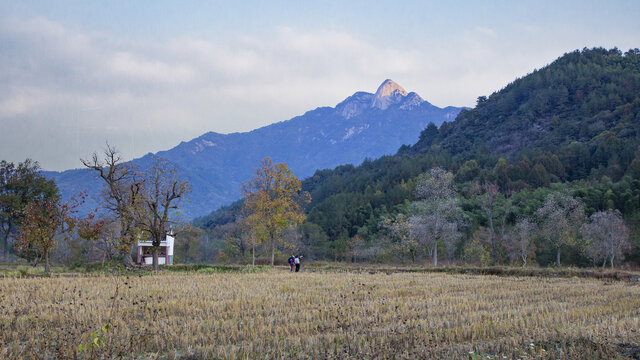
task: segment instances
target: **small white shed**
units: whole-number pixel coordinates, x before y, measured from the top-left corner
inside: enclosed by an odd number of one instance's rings
[[[158,261],[159,265],[171,265],[173,262],[174,240],[174,234],[166,234],[164,238],[161,242],[158,251]],[[138,249],[137,264],[145,264],[149,265],[153,264],[153,259],[152,250],[153,246],[151,241],[146,241],[138,240]]]

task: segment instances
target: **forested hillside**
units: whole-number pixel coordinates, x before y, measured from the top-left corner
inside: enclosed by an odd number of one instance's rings
[[[640,51],[636,49],[625,52],[596,48],[568,53],[549,65],[515,81],[487,97],[481,96],[475,109],[461,112],[455,121],[425,128],[415,146],[402,146],[396,155],[365,162],[357,167],[349,165],[321,171],[303,181],[303,189],[310,192],[313,201],[307,207],[308,217],[300,229],[301,243],[314,258],[385,260],[394,260],[393,246],[393,226],[385,223],[401,214],[410,215],[410,202],[414,200],[417,177],[431,168],[439,166],[453,173],[460,204],[465,216],[463,236],[450,251],[449,258],[481,261],[489,238],[504,238],[522,217],[533,217],[551,192],[566,192],[582,202],[587,216],[599,210],[619,209],[632,230],[632,241],[636,244],[627,259],[638,263],[637,222],[640,211]],[[576,241],[563,246],[565,264],[588,265],[594,261]],[[209,230],[232,219],[240,204],[197,220],[198,225]],[[554,261],[554,251],[540,235],[536,240],[535,260],[542,266]],[[497,186],[495,212],[487,212],[487,183]],[[500,243],[500,262],[507,262],[508,245]]]

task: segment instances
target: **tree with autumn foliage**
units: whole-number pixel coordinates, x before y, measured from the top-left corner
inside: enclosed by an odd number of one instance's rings
[[[17,233],[15,247],[21,254],[30,254],[37,259],[42,258],[45,263],[45,273],[50,273],[50,265],[49,256],[53,248],[57,245],[57,240],[61,237],[72,236],[76,229],[78,236],[87,239],[95,239],[99,234],[104,222],[99,220],[95,220],[95,214],[91,213],[84,218],[76,217],[77,208],[83,204],[86,194],[82,194],[77,198],[73,198],[67,202],[61,202],[56,200],[46,199],[30,203],[25,208],[22,213],[22,221]]]
[[[40,167],[37,161],[27,159],[23,162],[16,164],[2,160],[0,163],[0,234],[3,245],[2,253],[4,262],[8,260],[9,242],[10,237],[15,234],[17,228],[19,228],[22,222],[22,214],[28,204],[35,201],[44,201],[42,200],[54,201],[59,198],[59,191],[54,181],[46,179],[40,172]]]
[[[266,157],[262,161],[253,178],[243,185],[244,211],[246,215],[246,223],[255,239],[261,242],[265,242],[271,249],[271,265],[274,265],[275,250],[277,242],[281,241],[282,231],[286,228],[296,226],[304,221],[305,217],[302,206],[310,201],[309,193],[301,192],[301,183],[283,163],[274,164],[270,158]],[[255,245],[252,251],[255,255]]]

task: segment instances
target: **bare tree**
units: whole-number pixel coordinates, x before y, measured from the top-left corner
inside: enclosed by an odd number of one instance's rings
[[[255,261],[256,257],[255,254],[256,248],[259,243],[259,237],[257,236],[255,231],[251,230],[249,230],[247,239],[248,243],[251,247],[252,259],[252,266],[255,266]]]
[[[186,222],[177,225],[174,229],[175,238],[174,263],[178,261],[181,263],[201,263],[205,258],[205,253],[206,251],[203,245],[206,241],[207,237],[204,230],[193,225],[190,223]]]
[[[578,200],[566,193],[555,192],[548,195],[543,206],[537,210],[536,214],[539,219],[540,233],[553,247],[556,251],[556,266],[560,267],[561,250],[563,246],[576,244],[577,237],[580,227],[584,221],[584,209],[582,203]]]
[[[532,240],[537,226],[528,218],[523,218],[518,221],[512,230],[508,238],[507,248],[508,248],[510,257],[512,261],[518,260],[522,262],[522,266],[526,267],[528,259],[535,256],[535,245]]]
[[[460,237],[459,228],[464,220],[464,216],[460,208],[454,187],[453,175],[443,169],[436,167],[420,177],[416,186],[415,193],[417,200],[411,204],[412,214],[410,221],[412,230],[419,242],[433,249],[433,265],[437,267],[438,257],[438,243],[444,244],[446,249],[450,249]]]
[[[416,241],[419,248],[425,250],[429,257],[433,257],[434,251],[434,244],[432,236],[434,230],[432,225],[435,224],[432,214],[422,214],[420,215],[413,215],[409,217],[409,224],[410,236]],[[412,211],[414,211],[413,206],[412,207]]]
[[[497,251],[497,247],[494,224],[494,220],[497,211],[496,207],[499,193],[497,185],[491,182],[486,182],[481,187],[483,194],[480,199],[480,204],[489,222],[489,238],[491,246],[491,253],[492,265],[496,265],[498,256]]]
[[[245,228],[244,220],[241,218],[233,222],[222,225],[218,229],[222,234],[223,239],[226,246],[230,251],[230,253],[236,254],[240,256],[240,258],[244,258],[246,252],[249,250],[250,246],[248,239],[248,235]]]
[[[356,234],[356,235],[349,239],[348,244],[348,249],[351,256],[351,262],[357,263],[363,256],[366,248],[366,244],[365,239],[361,236]]]
[[[499,251],[503,248],[503,243],[506,239],[507,235],[506,236],[506,231],[507,219],[512,212],[512,199],[506,194],[502,197],[502,202],[500,218],[499,217],[500,223],[500,234],[497,240],[497,247]]]
[[[418,243],[416,241],[414,236],[411,236],[409,220],[405,214],[400,213],[393,217],[384,217],[381,221],[380,226],[386,229],[391,241],[392,241],[394,252],[400,256],[400,260],[404,263],[406,254],[410,255],[413,262],[416,260]]]
[[[608,210],[594,213],[590,218],[591,222],[582,225],[581,230],[583,237],[589,241],[587,248],[587,253],[596,261],[603,260],[602,267],[604,268],[608,260],[610,262],[610,266],[613,270],[615,259],[623,259],[626,252],[631,249],[631,245],[629,241],[629,229],[624,222],[622,215],[618,210]]]
[[[298,227],[291,227],[283,229],[282,236],[284,248],[285,251],[292,251],[295,253],[303,255],[307,257],[309,253],[309,247],[304,243],[303,238],[303,234]]]
[[[158,270],[158,252],[161,242],[165,237],[169,229],[169,225],[173,223],[173,219],[178,209],[180,201],[184,199],[190,188],[188,183],[177,178],[177,170],[167,161],[155,155],[153,164],[148,170],[145,175],[143,192],[141,198],[142,204],[136,213],[135,220],[138,227],[143,231],[144,235],[149,236],[152,243],[153,265],[153,270]]]
[[[120,222],[114,217],[109,217],[104,219],[105,224],[97,237],[97,239],[90,244],[90,250],[89,257],[93,260],[99,260],[104,264],[105,260],[109,260],[115,255],[120,254],[119,248],[120,244],[120,236],[121,232],[120,227]]]
[[[125,266],[129,269],[133,264],[131,257],[131,250],[137,239],[139,234],[135,221],[135,216],[141,204],[142,192],[144,185],[144,181],[132,164],[123,162],[116,148],[108,144],[104,152],[104,158],[100,159],[95,152],[89,160],[81,160],[84,166],[97,172],[100,178],[104,180],[106,187],[103,193],[103,207],[116,217],[119,224],[118,249],[123,258]]]
[[[491,263],[490,242],[488,242],[489,236],[489,229],[485,227],[480,227],[475,230],[471,237],[466,241],[462,256],[465,262],[479,264],[483,266],[487,266]]]
[[[475,191],[480,191],[480,195],[479,203],[488,221],[489,236],[489,240],[491,248],[491,261],[494,266],[499,262],[502,256],[503,240],[505,238],[506,222],[511,210],[512,200],[501,193],[498,186],[494,183],[490,182],[486,182],[481,185],[475,185]],[[495,228],[499,226],[498,232]]]
[[[447,255],[450,259],[453,256],[456,246],[462,238],[463,235],[461,231],[461,228],[464,224],[465,219],[462,211],[458,205],[456,200],[456,208],[452,210],[452,216],[450,221],[443,222],[440,232],[440,240],[443,245],[446,257]]]

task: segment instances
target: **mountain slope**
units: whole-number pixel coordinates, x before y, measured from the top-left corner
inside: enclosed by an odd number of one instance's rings
[[[562,180],[576,180],[588,177],[597,178],[605,174],[614,181],[620,180],[638,154],[640,115],[640,51],[636,49],[623,54],[617,49],[587,49],[566,54],[548,66],[513,82],[488,98],[480,98],[477,107],[470,111],[463,111],[454,123],[444,125],[435,133],[428,136],[423,133],[419,142],[412,148],[412,152],[438,152],[445,151],[461,160],[476,158],[483,159],[488,152],[494,155],[488,164],[497,160],[497,156],[503,156],[510,160],[532,159],[545,154],[555,158],[564,171],[549,168],[550,164],[544,165]]]
[[[375,93],[358,92],[346,99],[335,107],[321,107],[294,118],[245,133],[220,134],[211,132],[157,154],[176,164],[183,178],[192,184],[190,202],[183,205],[183,214],[190,217],[206,214],[239,198],[241,184],[249,179],[261,159],[268,155],[276,162],[285,162],[297,177],[307,177],[318,169],[329,168],[348,163],[359,164],[362,160],[394,153],[401,145],[415,143],[421,130],[431,123],[439,125],[445,121],[455,119],[461,108],[449,107],[442,109],[432,105],[413,92],[409,93],[392,80],[385,80]],[[84,170],[72,170],[59,173],[46,173],[56,181],[65,197],[83,189],[89,189],[91,198],[97,199],[100,184]],[[147,167],[154,155],[150,154],[132,161],[142,168]]]
[[[551,185],[567,188],[584,202],[589,212],[611,208],[620,209],[629,220],[640,217],[640,50],[631,50],[623,55],[618,50],[592,49],[566,54],[546,67],[517,80],[487,98],[481,97],[475,109],[461,112],[453,123],[445,123],[438,129],[432,126],[423,131],[418,142],[413,147],[404,147],[394,156],[389,156],[354,167],[339,167],[331,171],[322,171],[303,181],[303,189],[310,192],[313,200],[308,209],[308,226],[318,226],[332,242],[314,245],[318,254],[325,254],[332,248],[344,246],[345,241],[358,233],[371,240],[375,238],[380,217],[395,211],[411,198],[415,177],[434,166],[441,166],[453,172],[460,190],[464,192],[474,182],[493,181],[506,193],[519,193],[515,200],[519,210],[513,217],[528,215]],[[478,224],[484,221],[470,199],[468,214]],[[201,219],[199,224],[207,226],[207,219]]]
[[[403,146],[397,154],[366,162],[359,166],[341,166],[331,170],[319,171],[303,181],[303,189],[311,193],[312,200],[307,209],[308,216],[302,231],[310,236],[305,241],[316,258],[334,258],[336,252],[344,251],[348,240],[357,234],[363,237],[368,243],[375,242],[378,236],[380,218],[402,210],[406,201],[411,201],[416,177],[435,165],[453,171],[459,189],[464,196],[464,209],[471,221],[470,233],[479,226],[487,226],[470,185],[476,182],[492,181],[505,193],[514,194],[514,213],[508,221],[512,222],[520,216],[531,215],[551,188],[567,189],[584,202],[588,212],[610,208],[620,209],[632,225],[640,218],[640,50],[631,50],[623,55],[617,50],[587,49],[566,54],[547,66],[513,82],[487,98],[481,96],[475,109],[462,111],[454,122],[443,123],[441,127],[430,126],[421,133],[418,142],[412,146]],[[195,224],[208,229],[234,219],[233,212],[240,208],[236,205],[200,219]],[[537,254],[541,264],[548,260],[544,254]],[[640,252],[635,252],[635,260],[640,261]]]

